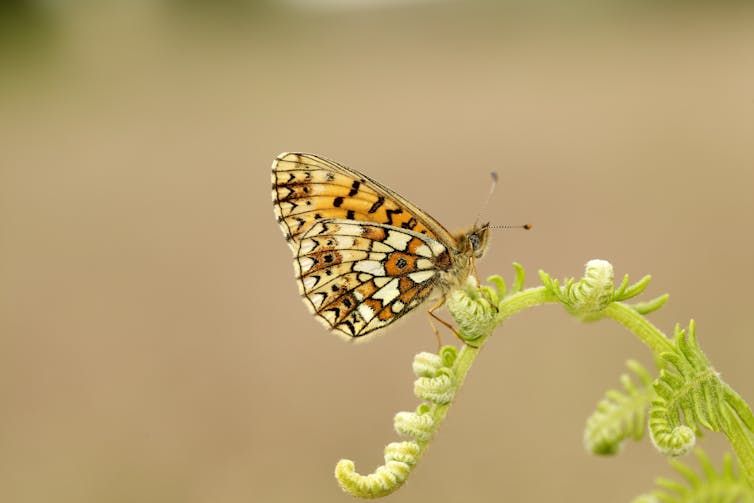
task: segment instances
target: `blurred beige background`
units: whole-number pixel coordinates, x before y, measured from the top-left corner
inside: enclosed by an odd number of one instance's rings
[[[121,2],[17,3],[3,14],[0,78],[0,502],[348,502],[331,475],[337,459],[348,456],[364,474],[381,463],[383,445],[397,438],[391,427],[394,412],[415,408],[410,367],[414,353],[435,348],[425,315],[416,314],[371,344],[349,345],[322,329],[298,298],[289,253],[273,217],[269,186],[269,163],[280,150],[312,151],[361,169],[414,201],[452,229],[472,223],[488,190],[488,171],[499,170],[501,183],[486,212],[493,224],[534,223],[533,232],[496,231],[479,273],[511,275],[511,261],[521,262],[535,286],[540,267],[556,277],[579,275],[588,258],[609,259],[619,275],[654,275],[645,298],[670,291],[672,300],[651,319],[664,330],[695,317],[704,350],[733,387],[754,404],[752,302],[754,139],[754,13],[739,5],[650,8],[649,3],[612,2],[590,10],[584,5],[454,2],[323,2],[299,0],[282,3]],[[580,325],[554,305],[525,313],[507,323],[486,346],[438,436],[406,486],[390,501],[542,501],[621,502],[651,489],[654,477],[673,473],[647,442],[627,445],[620,457],[600,460],[582,450],[583,422],[607,388],[616,386],[629,356],[651,365],[649,350],[612,322]],[[726,443],[712,433],[702,441],[718,465]]]

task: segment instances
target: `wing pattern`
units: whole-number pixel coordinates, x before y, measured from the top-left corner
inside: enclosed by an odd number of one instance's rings
[[[364,336],[380,330],[418,306],[430,297],[442,273],[453,268],[457,256],[456,239],[433,218],[399,195],[365,175],[329,160],[311,154],[287,153],[277,157],[273,163],[272,178],[272,194],[277,220],[294,255],[294,263],[300,292],[313,313],[329,328],[351,339]]]
[[[441,267],[448,261],[448,252],[441,243],[423,234],[384,224],[370,224],[339,219],[326,219],[318,222],[302,235],[294,263],[301,293],[316,316],[330,328],[349,337],[360,337],[385,327],[426,300],[434,289]]]
[[[280,155],[273,163],[272,192],[278,221],[289,243],[295,242],[309,227],[314,221],[324,219],[346,219],[391,225],[428,235],[448,245],[454,242],[453,236],[434,219],[401,196],[365,175],[334,162],[311,154],[288,153]]]

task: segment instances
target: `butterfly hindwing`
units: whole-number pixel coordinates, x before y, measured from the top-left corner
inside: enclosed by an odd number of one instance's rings
[[[317,222],[301,235],[296,245],[295,265],[301,293],[317,317],[332,329],[351,338],[363,336],[385,327],[419,305],[429,297],[438,279],[438,275],[448,264],[448,251],[444,245],[427,235],[389,225],[341,219],[326,219]]]

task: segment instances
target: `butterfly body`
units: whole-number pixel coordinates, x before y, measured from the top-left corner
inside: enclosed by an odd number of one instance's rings
[[[350,339],[376,333],[427,301],[442,301],[448,292],[459,285],[473,270],[473,261],[483,255],[487,246],[488,225],[476,225],[467,232],[452,234],[434,219],[401,196],[360,172],[312,154],[284,153],[274,159],[272,173],[272,194],[276,217],[294,255],[294,264],[300,292],[313,313],[329,328]]]

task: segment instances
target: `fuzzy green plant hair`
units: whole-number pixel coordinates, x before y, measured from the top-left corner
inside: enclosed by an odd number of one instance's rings
[[[587,421],[583,435],[585,447],[596,455],[612,455],[618,453],[626,439],[641,440],[647,430],[654,446],[662,455],[676,457],[691,451],[703,430],[722,432],[729,440],[740,470],[737,476],[731,457],[726,457],[721,471],[716,471],[702,450],[696,450],[703,475],[698,476],[687,466],[675,461],[670,462],[685,480],[686,485],[660,478],[657,490],[636,498],[635,502],[666,502],[671,503],[713,501],[719,502],[754,501],[754,416],[745,401],[722,380],[700,348],[693,319],[685,330],[676,325],[673,337],[668,337],[647,320],[646,315],[660,308],[669,299],[667,294],[645,302],[627,303],[643,292],[650,280],[649,275],[630,285],[627,274],[615,287],[613,266],[603,259],[587,262],[585,275],[579,281],[569,278],[561,283],[540,270],[541,286],[524,289],[524,269],[514,263],[515,278],[509,290],[501,277],[493,275],[483,287],[471,276],[465,285],[449,295],[446,304],[457,325],[459,335],[465,343],[459,350],[452,346],[443,346],[437,354],[422,352],[414,357],[414,393],[421,402],[414,411],[397,413],[394,417],[394,430],[406,440],[389,443],[384,449],[384,464],[368,475],[357,473],[354,461],[343,459],[336,464],[335,477],[343,490],[354,497],[379,498],[392,493],[403,485],[424,453],[452,404],[476,356],[496,328],[513,315],[528,308],[545,304],[559,304],[569,313],[582,321],[614,320],[640,339],[652,352],[658,367],[656,376],[635,361],[629,360],[626,364],[633,375],[623,374],[620,379],[622,390],[609,390]]]

